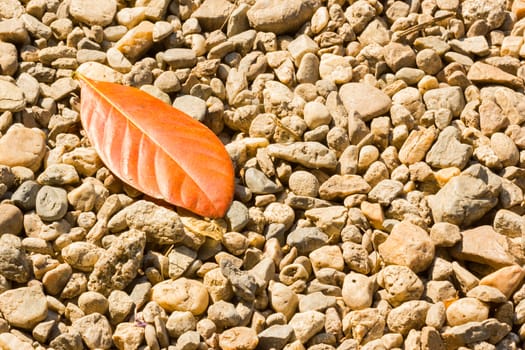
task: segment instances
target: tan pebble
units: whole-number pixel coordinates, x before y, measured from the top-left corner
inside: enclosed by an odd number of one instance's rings
[[[490,274],[484,277],[479,281],[480,285],[485,285],[494,287],[498,289],[508,298],[509,298],[515,290],[519,287],[525,276],[525,270],[521,267],[517,265],[512,265],[501,268]]]
[[[115,48],[122,52],[129,60],[134,61],[139,58],[150,48],[153,43],[153,32],[154,24],[148,21],[144,21],[129,31],[115,44]]]
[[[362,274],[351,271],[345,278],[342,287],[342,296],[345,303],[351,310],[358,310],[367,308],[372,306],[374,286],[375,283],[372,278]]]
[[[114,332],[113,331],[112,339],[115,345],[119,349],[136,349],[141,345],[144,340],[144,327],[139,326],[134,322],[124,322],[118,324]]]
[[[467,323],[468,322],[480,322],[487,319],[489,314],[489,309],[488,305],[482,302],[475,298],[465,297],[466,298],[461,298],[449,305],[446,311],[446,315],[448,324],[452,326],[455,326]]]
[[[108,299],[103,295],[97,292],[91,291],[87,291],[79,296],[78,301],[78,305],[80,308],[86,315],[97,312],[97,313],[104,314],[107,312],[109,305]]]
[[[455,167],[451,167],[447,168],[441,169],[435,172],[434,176],[439,186],[442,187],[446,185],[450,179],[456,176],[460,175],[461,171],[459,168]]]
[[[35,171],[39,169],[45,153],[46,141],[46,136],[41,130],[34,128],[32,129],[21,126],[23,125],[16,124],[8,129],[8,130],[0,139],[0,164],[6,165],[12,167],[19,166],[23,166]]]
[[[224,350],[253,350],[258,344],[259,340],[256,332],[254,329],[246,327],[235,327],[227,330],[220,334],[219,339],[219,346]]]
[[[382,207],[379,203],[370,203],[366,201],[363,201],[360,206],[361,210],[365,216],[374,228],[380,229],[383,227],[384,215]]]
[[[342,253],[340,247],[333,245],[329,246],[325,246],[312,251],[309,255],[310,260],[315,271],[324,268],[332,268],[339,271],[344,271],[344,261]]]
[[[289,321],[294,314],[298,305],[299,301],[297,294],[289,287],[281,283],[270,283],[270,300],[272,309],[276,312],[280,312],[284,314]]]
[[[195,280],[191,280],[184,278],[180,278],[176,280],[166,280],[152,287],[151,300],[156,302],[168,312],[179,311],[189,311],[196,315],[202,314],[206,309],[208,305],[208,293],[205,287],[202,283]]]
[[[65,286],[70,278],[72,273],[72,269],[70,265],[64,263],[59,265],[55,268],[45,273],[42,279],[43,284],[45,288],[46,292],[52,295],[58,295],[62,290]]]

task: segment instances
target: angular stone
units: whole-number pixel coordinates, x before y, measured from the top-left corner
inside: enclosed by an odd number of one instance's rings
[[[511,74],[504,71],[492,65],[480,62],[475,62],[470,68],[466,77],[475,84],[499,84],[508,86],[512,88],[523,88],[523,79]]]
[[[440,132],[436,141],[426,155],[426,162],[433,167],[441,169],[451,167],[456,167],[460,169],[464,168],[469,160],[473,152],[472,146],[460,142],[460,132],[455,127],[449,126]]]
[[[309,142],[295,142],[287,145],[281,144],[272,144],[267,147],[268,153],[270,156],[286,160],[287,161],[297,163],[309,168],[317,169],[321,168],[334,169],[337,164],[337,160],[335,152],[318,142],[311,141]]]
[[[19,87],[12,83],[4,80],[0,80],[0,111],[5,111],[16,112],[21,110],[25,107],[26,103],[23,91]]]
[[[112,339],[112,329],[106,317],[98,313],[93,313],[80,318],[72,323],[72,328],[81,335],[82,339],[89,349],[110,349],[113,344]]]
[[[482,264],[486,264],[496,268],[514,264],[513,259],[508,250],[508,246],[505,236],[496,233],[491,226],[484,225],[461,232],[462,236],[462,241],[454,246],[450,251],[453,257],[460,260],[472,261]]]
[[[413,224],[407,221],[402,221],[396,225],[383,243],[379,245],[378,250],[385,263],[406,266],[416,273],[422,272],[428,268],[434,259],[435,247],[427,232],[420,227]]]
[[[354,194],[365,194],[369,192],[371,188],[369,184],[360,176],[356,175],[334,175],[321,184],[319,192],[321,198],[327,200],[342,200],[348,196]]]
[[[404,164],[410,165],[420,161],[425,158],[425,156],[432,145],[437,135],[437,130],[433,127],[427,128],[421,127],[416,129],[411,132],[399,151],[399,160]]]
[[[195,280],[191,280],[184,278],[180,278],[176,280],[167,280],[159,283],[152,287],[151,300],[156,302],[168,312],[179,311],[188,311],[195,315],[199,315],[203,313],[208,306],[208,293],[205,287],[202,283]]]
[[[428,110],[437,110],[441,108],[449,109],[455,117],[459,116],[465,105],[465,101],[464,99],[463,92],[460,87],[454,86],[452,87],[447,87],[429,90],[423,95],[423,99],[425,103]]]
[[[135,61],[141,57],[153,44],[153,34],[154,24],[148,21],[144,21],[129,31],[113,46],[125,55],[130,61]]]
[[[434,222],[439,222],[443,221],[462,226],[469,226],[481,218],[491,209],[497,204],[499,192],[501,191],[501,180],[487,168],[480,165],[473,165],[465,170],[461,175],[454,177],[447,182],[445,186],[438,191],[436,195],[428,197],[428,203],[432,211]]]
[[[376,117],[387,113],[390,109],[392,102],[389,96],[380,90],[368,84],[362,83],[349,83],[342,85],[339,91],[340,98],[349,114],[350,114],[355,110],[364,121],[368,121]],[[370,103],[373,99],[374,103]]]
[[[8,321],[11,326],[17,327],[28,330],[32,330],[36,325],[47,317],[48,311],[47,299],[40,287],[36,286],[32,287],[23,287],[10,290],[0,294],[0,310],[4,318]]]
[[[205,31],[210,32],[220,28],[228,18],[234,9],[234,5],[226,0],[205,0],[199,7],[195,12],[193,12],[191,17],[198,19],[200,25]]]

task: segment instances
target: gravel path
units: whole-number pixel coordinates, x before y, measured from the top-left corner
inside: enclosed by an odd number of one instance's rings
[[[299,350],[378,350],[521,349],[525,335],[524,203],[525,180],[525,0],[178,0],[0,0],[0,350],[42,349]],[[93,79],[134,86],[174,106],[208,126],[223,141],[236,169],[235,199],[224,218],[212,221],[152,203],[114,176],[103,164],[81,128],[79,109],[79,83],[71,77],[76,70]]]

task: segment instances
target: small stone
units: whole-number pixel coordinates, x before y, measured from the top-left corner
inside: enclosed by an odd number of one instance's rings
[[[508,298],[498,289],[494,287],[486,285],[478,285],[472,289],[467,292],[466,296],[469,297],[475,298],[485,303],[494,303],[498,304],[505,303]]]
[[[108,316],[109,314],[111,324],[115,325],[123,322],[130,314],[133,309],[134,305],[133,301],[127,293],[123,291],[117,290],[113,290],[110,294],[108,298]]]
[[[45,221],[54,221],[63,218],[66,213],[68,208],[67,193],[64,189],[57,187],[47,186],[43,186],[38,192],[36,198],[36,203],[35,205],[37,214]]]
[[[46,150],[46,136],[41,130],[34,128],[33,129],[27,128],[17,124],[10,128],[8,130],[0,139],[0,164],[6,165],[11,167],[22,166],[29,168],[34,172],[39,169]]]
[[[336,297],[332,296],[327,296],[320,292],[315,292],[302,297],[299,303],[299,312],[311,311],[315,311],[324,312],[329,308],[335,307],[336,303]]]
[[[108,311],[109,305],[108,299],[103,295],[99,293],[91,291],[86,292],[81,294],[78,299],[78,305],[81,310],[87,315],[89,314],[96,313],[104,314]]]
[[[0,71],[5,75],[14,75],[18,67],[17,54],[17,49],[13,44],[9,43],[2,42],[0,45],[0,52],[2,52],[0,55]]]
[[[319,74],[321,78],[325,80],[330,81],[336,84],[344,84],[350,82],[352,79],[352,67],[348,59],[342,56],[326,53],[321,56],[319,67]]]
[[[341,200],[350,195],[357,194],[365,194],[369,192],[371,188],[369,184],[360,176],[356,175],[334,175],[322,183],[319,189],[319,194],[322,199],[329,200]]]
[[[511,87],[512,88],[518,88],[523,87],[523,80],[492,65],[480,62],[475,62],[470,68],[466,77],[475,84],[499,84]]]
[[[47,271],[42,278],[42,282],[46,292],[51,295],[59,295],[62,291],[69,280],[72,274],[72,270],[71,266],[66,263],[57,266],[51,270]]]
[[[207,110],[206,102],[200,98],[190,95],[185,95],[175,98],[172,106],[178,109],[192,117],[192,118],[201,122],[204,122]]]
[[[254,194],[266,194],[275,193],[281,191],[282,187],[278,185],[274,182],[269,179],[263,172],[255,168],[248,168],[246,171],[244,176],[246,185]]]
[[[462,325],[447,328],[441,334],[444,341],[447,345],[455,348],[459,348],[465,345],[488,340],[492,343],[496,343],[504,337],[510,332],[511,328],[508,324],[500,322],[493,318],[489,318],[481,322],[469,322]]]
[[[34,286],[36,287],[22,287],[6,291],[0,294],[0,310],[4,318],[8,321],[11,326],[17,327],[28,330],[32,330],[36,325],[47,317],[48,313],[48,306],[46,297],[40,287]]]
[[[277,0],[257,0],[247,13],[250,26],[258,31],[267,32],[272,32],[277,35],[295,31],[308,20],[311,18],[318,5],[316,1],[308,0],[309,1],[295,0],[284,2]]]
[[[313,130],[319,126],[323,125],[327,125],[331,122],[332,118],[329,111],[324,104],[317,102],[314,101],[305,103],[303,114],[304,112],[304,119],[309,128]]]
[[[195,53],[192,49],[176,48],[172,48],[174,49],[169,49],[164,52],[162,56],[163,60],[168,64],[169,64],[171,68],[175,69],[186,68],[190,68],[194,66],[197,62],[197,58]]]
[[[439,133],[437,140],[428,152],[426,156],[426,162],[433,167],[441,169],[451,167],[456,167],[460,169],[464,168],[469,160],[473,152],[473,150],[471,146],[460,142],[460,133],[455,127],[449,126]]]
[[[367,308],[372,305],[374,288],[374,281],[366,275],[351,271],[345,278],[342,287],[342,296],[345,303],[351,310],[359,310]]]
[[[173,311],[168,318],[166,322],[166,328],[169,334],[173,338],[177,338],[186,332],[195,330],[197,322],[194,315],[189,311]]]
[[[460,242],[462,238],[459,227],[456,225],[445,222],[438,222],[433,225],[430,231],[430,237],[436,246],[451,247]]]
[[[152,38],[154,42],[160,42],[171,34],[172,34],[174,29],[173,25],[169,22],[163,21],[158,21],[154,23],[153,34]]]
[[[267,147],[268,153],[270,156],[286,160],[287,161],[298,163],[306,167],[315,169],[320,168],[334,169],[337,164],[337,159],[335,153],[320,143],[311,141],[313,142],[296,142],[287,145],[281,144],[272,144]]]
[[[324,246],[312,251],[309,255],[310,260],[315,271],[324,268],[332,268],[339,271],[343,271],[344,267],[344,261],[343,256],[341,250],[338,246]]]
[[[76,170],[72,165],[58,163],[60,164],[52,164],[47,167],[37,178],[37,182],[43,185],[54,186],[59,186],[75,184],[80,181],[78,174]]]
[[[179,311],[189,311],[195,315],[199,315],[203,313],[208,306],[208,293],[204,285],[200,282],[193,280],[189,280],[185,278],[180,278],[176,280],[170,280],[164,281],[153,286],[151,296],[151,300],[156,302],[168,312]]]
[[[271,349],[282,350],[292,337],[294,334],[294,329],[289,325],[272,325],[264,330],[258,334],[259,340],[258,348],[262,350],[269,350]]]
[[[192,18],[196,18],[201,26],[205,31],[210,32],[220,28],[225,22],[233,11],[235,7],[229,2],[225,0],[206,0],[200,5],[196,11],[192,13]]]
[[[291,174],[288,180],[288,185],[291,191],[300,196],[305,196],[316,197],[318,193],[319,187],[319,182],[317,178],[311,173],[306,171],[298,170]]]
[[[413,130],[403,144],[399,152],[399,159],[402,163],[410,165],[420,161],[424,158],[431,146],[435,139],[437,135],[437,131],[434,127],[428,128],[421,127],[416,130]]]
[[[406,266],[416,273],[426,270],[430,265],[434,257],[435,250],[434,245],[426,231],[419,227],[407,221],[403,221],[394,227],[384,243],[380,244],[378,250],[384,261],[388,264],[392,264]]]
[[[185,350],[197,350],[200,344],[200,336],[198,332],[194,331],[188,331],[181,335],[177,340],[177,341],[176,345],[178,349]]]
[[[85,0],[72,0],[69,6],[69,12],[77,21],[82,22],[88,25],[99,25],[103,27],[108,25],[112,22],[117,10],[117,3],[113,0],[108,1],[100,0],[93,1]]]
[[[416,67],[416,54],[409,45],[405,45],[396,42],[392,42],[384,47],[384,57],[386,63],[395,74],[400,68],[407,67]]]
[[[318,57],[313,53],[306,53],[302,58],[296,73],[296,78],[299,83],[310,83],[314,84],[315,82],[319,80],[319,64],[320,62]]]
[[[516,165],[519,160],[519,153],[518,149],[515,144],[510,137],[501,132],[497,132],[492,134],[490,140],[490,146],[493,151],[498,158],[500,162],[503,167],[512,166]]]
[[[255,330],[251,328],[245,327],[235,327],[227,330],[221,333],[219,337],[219,345],[221,349],[228,350],[254,350],[257,346],[259,342],[259,339]]]
[[[429,309],[430,305],[428,302],[420,300],[415,300],[411,301],[408,301],[393,309],[389,312],[386,320],[388,327],[391,331],[400,333],[403,335],[407,335],[411,329],[419,329],[424,325],[427,313]]]
[[[464,225],[468,226],[475,222],[482,217],[492,208],[496,205],[498,201],[497,197],[501,188],[501,180],[487,168],[479,165],[473,165],[465,170],[460,176],[454,177],[447,182],[445,186],[440,189],[435,196],[430,196],[428,199],[429,206],[432,210],[432,214],[435,222],[445,221],[460,226]]]
[[[112,339],[112,329],[106,317],[98,313],[93,313],[80,318],[72,323],[72,328],[81,335],[82,339],[89,349],[110,349],[113,344]]]
[[[349,83],[342,85],[339,91],[340,96],[348,113],[357,112],[364,122],[387,113],[390,109],[392,102],[390,98],[380,90],[370,85],[363,83]],[[369,102],[373,100],[373,105]]]
[[[118,349],[138,349],[144,341],[144,336],[145,328],[140,326],[135,323],[131,322],[124,322],[118,324],[113,332],[112,337],[113,342]]]
[[[516,265],[510,265],[512,266],[503,267],[497,270],[492,273],[487,275],[480,280],[480,285],[484,285],[494,287],[501,291],[508,299],[520,285],[525,277],[525,272],[520,266]]]
[[[451,255],[457,259],[471,261],[492,266],[497,268],[513,264],[513,260],[508,250],[505,236],[496,233],[491,226],[484,225],[461,232],[462,237],[462,241],[455,245],[451,251]]]
[[[169,267],[168,273],[171,279],[175,280],[176,279],[183,275],[183,274],[193,262],[197,256],[196,252],[184,246],[179,246],[173,248],[168,255]]]
[[[148,21],[144,21],[130,30],[116,43],[114,47],[121,52],[128,59],[133,62],[142,57],[143,54],[148,51],[153,44],[153,34],[154,24]]]
[[[90,272],[93,268],[100,257],[103,253],[103,249],[91,243],[85,242],[73,242],[67,246],[62,249],[62,256],[64,261],[76,269],[83,271]]]
[[[453,302],[447,307],[446,314],[448,325],[455,326],[467,323],[468,322],[479,322],[484,320],[488,318],[489,310],[488,305],[482,302],[475,298],[469,297],[465,297],[457,300]]]
[[[0,235],[2,234],[9,233],[15,235],[19,235],[23,227],[23,214],[19,208],[11,204],[0,204]]]
[[[377,202],[382,205],[389,206],[396,197],[401,194],[404,185],[400,182],[395,180],[386,179],[381,181],[375,186],[371,190],[368,194],[368,198],[370,201]]]
[[[109,230],[123,219],[129,228],[145,231],[148,242],[154,242],[158,244],[172,244],[177,243],[184,239],[185,235],[182,223],[178,215],[173,211],[144,200],[140,200],[125,208],[112,217],[108,224]]]
[[[315,227],[307,227],[303,228],[298,228],[293,231],[287,236],[286,243],[292,247],[296,247],[300,254],[307,254],[316,249],[324,245],[328,242],[329,238],[326,234],[319,229]]]
[[[418,300],[423,295],[424,287],[423,283],[415,273],[406,266],[389,265],[382,269],[377,276],[377,281],[378,285],[384,288],[386,293],[384,294],[385,298],[392,306],[396,307],[402,304],[403,302],[411,300]]]
[[[489,44],[484,36],[479,35],[465,38],[461,40],[455,39],[449,40],[448,42],[452,50],[470,56],[474,55],[479,56],[485,56],[490,53]]]
[[[325,320],[325,315],[319,312],[315,311],[305,311],[307,312],[296,313],[289,322],[289,324],[293,329],[296,337],[301,343],[305,343],[316,334],[323,329]]]
[[[214,303],[208,307],[207,313],[207,317],[216,325],[219,330],[233,327],[238,326],[241,321],[241,317],[233,304],[222,300],[221,300]]]
[[[441,108],[449,109],[452,112],[453,116],[459,116],[465,105],[463,93],[460,87],[444,87],[446,88],[433,89],[426,92],[423,96],[424,101],[426,106],[428,110],[437,110]]]
[[[30,274],[30,263],[22,247],[21,241],[18,237],[8,233],[5,233],[0,236],[0,272],[6,279],[21,283],[25,283],[29,280]]]
[[[78,73],[82,74],[91,79],[115,83],[121,83],[123,80],[123,74],[103,64],[96,62],[85,62],[80,65],[77,69]]]

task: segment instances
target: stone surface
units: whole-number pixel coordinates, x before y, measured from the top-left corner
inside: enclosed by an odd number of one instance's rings
[[[48,311],[48,307],[46,297],[41,289],[37,286],[33,287],[22,287],[6,291],[0,294],[0,310],[5,318],[12,326],[24,329],[32,330],[36,325],[47,317]]]
[[[151,299],[156,302],[168,312],[179,311],[188,311],[195,315],[202,314],[206,309],[208,305],[208,293],[203,284],[197,281],[184,278],[180,278],[173,281],[167,280],[155,285],[152,289]]]
[[[95,25],[106,26],[111,23],[116,13],[117,8],[117,4],[115,0],[103,1],[98,0],[94,2],[86,0],[72,0],[69,7],[69,12],[76,20],[89,25]]]
[[[45,154],[46,136],[41,130],[23,127],[22,125],[17,125],[10,128],[0,139],[0,164],[6,165],[11,167],[18,166],[23,166],[35,171],[39,169]]]
[[[487,168],[478,165],[474,165],[470,167],[459,176],[453,177],[443,188],[439,190],[435,196],[429,198],[428,201],[435,222],[439,222],[444,221],[461,226],[463,225],[467,226],[472,224],[478,220],[497,204],[498,200],[498,196],[501,186],[501,180]]]
[[[310,18],[319,5],[318,1],[312,0],[305,1],[295,0],[287,2],[283,2],[276,0],[257,0],[247,13],[247,16],[251,26],[258,31],[269,31],[278,34],[282,34],[295,31],[306,21]]]
[[[341,86],[339,93],[346,110],[350,113],[355,110],[363,120],[367,121],[375,117],[385,114],[390,108],[392,102],[390,98],[380,90],[367,84],[361,83],[348,83]],[[374,100],[373,104],[369,103],[370,100]]]

